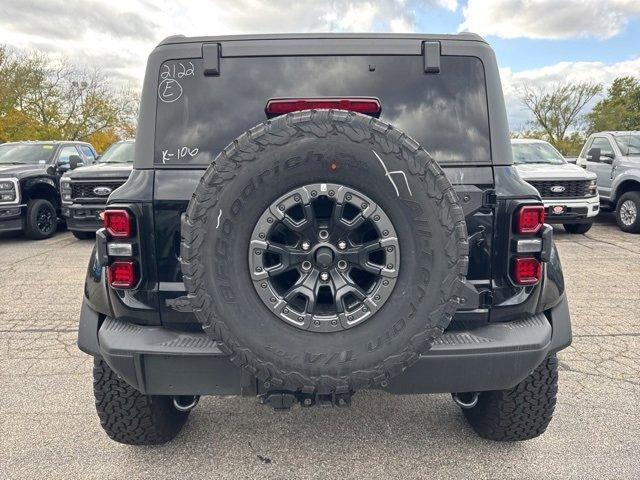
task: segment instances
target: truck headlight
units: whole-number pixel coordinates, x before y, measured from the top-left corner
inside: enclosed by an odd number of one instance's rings
[[[71,184],[69,180],[62,179],[60,185],[61,194],[61,198],[63,203],[72,203],[72,193]]]
[[[0,203],[17,203],[18,197],[18,183],[17,179],[0,179]]]
[[[592,180],[589,185],[588,190],[589,194],[593,196],[594,195],[596,195],[597,191],[597,182],[596,180]]]

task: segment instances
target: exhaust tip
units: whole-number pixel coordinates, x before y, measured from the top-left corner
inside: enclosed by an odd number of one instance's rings
[[[465,392],[463,393],[452,393],[452,398],[455,403],[460,407],[464,409],[470,409],[476,406],[478,402],[479,396],[478,392]]]
[[[176,410],[183,412],[188,412],[197,406],[198,402],[199,402],[200,396],[195,395],[193,396],[173,396],[173,404]]]

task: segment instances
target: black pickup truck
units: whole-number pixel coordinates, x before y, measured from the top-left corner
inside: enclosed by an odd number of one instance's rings
[[[51,237],[56,231],[61,213],[61,206],[59,186],[61,176],[66,172],[81,165],[92,165],[97,155],[91,144],[85,142],[39,141],[37,142],[13,142],[0,145],[0,232],[11,231],[24,231],[29,238],[42,239]]]
[[[67,227],[76,238],[83,239],[93,238],[96,232],[102,225],[100,214],[104,211],[108,197],[115,190],[124,184],[132,170],[134,149],[134,140],[125,140],[113,144],[99,157],[94,165],[78,168],[67,172],[61,179],[62,214],[66,221]]]
[[[365,389],[381,389],[394,394],[450,393],[478,435],[500,441],[529,440],[545,431],[555,407],[558,377],[556,353],[571,343],[570,319],[561,265],[538,191],[521,179],[513,165],[504,100],[495,55],[487,43],[477,35],[311,34],[177,38],[167,38],[150,54],[143,89],[133,170],[126,183],[110,195],[87,272],[78,338],[80,348],[94,357],[94,393],[101,424],[111,439],[131,445],[169,442],[181,429],[200,395],[252,395],[273,408],[350,405],[355,393]]]

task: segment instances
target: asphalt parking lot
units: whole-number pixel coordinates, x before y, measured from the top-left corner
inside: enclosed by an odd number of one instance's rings
[[[395,397],[384,393],[358,393],[350,409],[298,409],[285,413],[274,412],[250,398],[204,398],[175,442],[159,447],[130,447],[111,442],[100,428],[91,391],[91,360],[75,346],[85,267],[93,242],[79,241],[66,232],[37,243],[18,235],[0,235],[0,478],[464,478],[640,478],[640,236],[622,233],[608,216],[585,235],[569,236],[560,228],[556,233],[568,288],[574,335],[573,346],[560,353],[560,394],[555,416],[546,434],[534,440],[516,444],[501,444],[479,439],[466,424],[461,413],[447,395]]]

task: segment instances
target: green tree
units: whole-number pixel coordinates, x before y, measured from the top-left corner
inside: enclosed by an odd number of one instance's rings
[[[633,130],[640,130],[640,80],[630,76],[623,76],[615,79],[610,87],[608,88],[606,96],[596,104],[591,112],[587,115],[588,127],[588,133],[612,130],[620,130],[624,131]]]
[[[581,113],[584,108],[601,90],[601,85],[585,82],[580,83],[565,83],[557,84],[547,88],[538,88],[524,84],[520,89],[520,98],[525,107],[533,114],[534,131],[540,131],[544,132],[545,139],[551,143],[563,154],[574,154],[583,138],[581,134],[578,132],[582,118]]]
[[[53,61],[48,57],[37,52],[27,53],[19,51],[11,51],[0,45],[0,141],[49,139],[84,140],[100,139],[100,143],[106,143],[107,139],[130,138],[134,132],[138,106],[138,95],[130,89],[117,89],[99,70]]]

